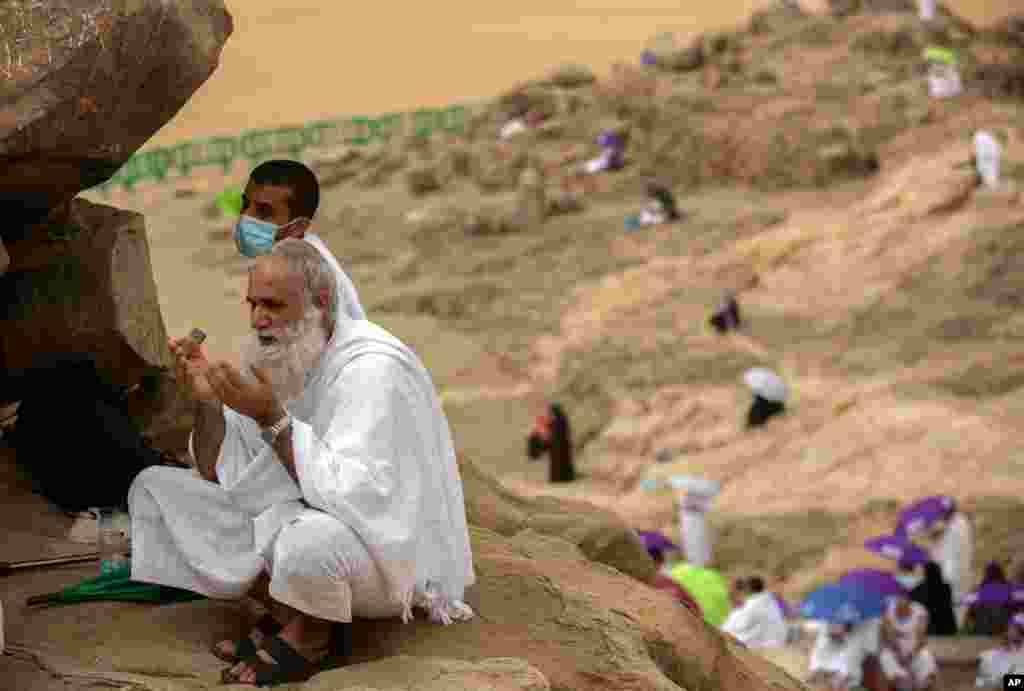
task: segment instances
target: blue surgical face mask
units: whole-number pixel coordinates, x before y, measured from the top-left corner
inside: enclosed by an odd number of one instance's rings
[[[900,573],[895,575],[895,579],[907,590],[911,590],[921,583],[922,578],[916,574],[912,573]]]
[[[279,228],[276,224],[242,215],[236,223],[234,231],[234,240],[239,251],[243,256],[250,257],[260,256],[269,252],[273,245]]]
[[[289,226],[308,219],[298,218],[282,226],[248,216],[242,214],[236,224],[234,231],[234,237],[237,248],[242,255],[248,257],[254,257],[269,253],[280,231]]]

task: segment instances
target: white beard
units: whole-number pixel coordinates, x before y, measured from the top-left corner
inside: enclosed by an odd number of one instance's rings
[[[254,330],[244,339],[241,356],[243,372],[251,377],[251,366],[264,369],[269,376],[272,389],[280,402],[285,406],[297,399],[303,393],[307,375],[317,363],[328,342],[328,336],[323,325],[323,312],[311,307],[300,320],[287,326],[260,331]],[[259,342],[259,335],[272,336],[277,340],[269,346]]]

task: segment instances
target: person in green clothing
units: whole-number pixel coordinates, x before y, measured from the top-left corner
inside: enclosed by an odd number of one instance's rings
[[[718,571],[713,569],[698,567],[683,561],[671,568],[668,575],[694,597],[703,612],[705,621],[716,628],[721,626],[727,617],[731,608],[730,594],[728,584]]]

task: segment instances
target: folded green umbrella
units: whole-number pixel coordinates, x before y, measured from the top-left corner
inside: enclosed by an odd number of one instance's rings
[[[130,576],[130,565],[96,577],[84,580],[77,584],[56,592],[30,597],[27,601],[27,605],[48,604],[71,604],[90,601],[116,601],[166,603],[201,599],[205,596],[189,591],[165,586],[131,581]]]
[[[731,608],[728,584],[718,571],[712,569],[699,567],[683,562],[672,567],[668,575],[690,593],[700,606],[706,622],[717,628],[724,622]]]

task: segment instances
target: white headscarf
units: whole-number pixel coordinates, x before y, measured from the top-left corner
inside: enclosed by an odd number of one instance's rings
[[[303,239],[317,249],[327,262],[334,272],[339,314],[344,314],[354,320],[366,320],[367,316],[359,298],[356,288],[337,260],[319,236],[313,233],[306,232]]]

